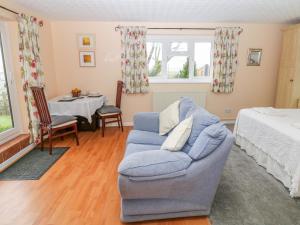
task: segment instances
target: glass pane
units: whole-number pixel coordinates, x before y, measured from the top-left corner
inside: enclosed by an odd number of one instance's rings
[[[13,120],[11,112],[10,100],[9,99],[9,93],[8,89],[6,76],[5,71],[3,53],[2,45],[1,43],[0,60],[0,133],[5,131],[13,127]]]
[[[148,65],[149,77],[154,77],[161,76],[162,74],[162,43],[156,42],[147,42],[147,49]]]
[[[187,56],[173,56],[168,60],[167,65],[167,70],[168,78],[176,78],[174,79],[183,78],[189,78],[189,57]]]
[[[176,52],[181,52],[186,51],[188,50],[188,46],[187,42],[172,42],[171,45],[171,51]]]
[[[210,74],[210,69],[211,51],[211,43],[209,42],[198,42],[200,43],[195,43],[195,47],[194,68],[194,76],[197,77],[209,76]]]

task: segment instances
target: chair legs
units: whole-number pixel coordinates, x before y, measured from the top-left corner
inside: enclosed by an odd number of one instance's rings
[[[105,127],[105,119],[106,118],[102,117],[102,137],[104,137]]]
[[[49,154],[52,155],[52,129],[49,129],[48,132],[49,147]]]
[[[123,131],[123,125],[122,120],[122,116],[123,115],[119,114],[119,118],[118,121],[120,121],[121,127],[122,133]]]
[[[74,127],[75,133],[74,133],[76,141],[77,147],[79,145],[79,141],[78,134],[77,124],[75,124]]]
[[[41,140],[41,151],[45,150],[44,149],[44,136],[43,138],[44,134],[42,126],[40,126],[40,130]]]

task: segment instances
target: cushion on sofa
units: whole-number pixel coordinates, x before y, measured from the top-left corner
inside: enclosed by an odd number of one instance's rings
[[[220,121],[218,117],[210,113],[201,107],[198,107],[194,110],[192,110],[188,112],[187,116],[188,118],[191,114],[193,117],[193,124],[190,136],[187,142],[188,145],[192,146],[195,142],[201,132],[207,127]]]
[[[166,140],[164,142],[161,147],[162,150],[176,151],[180,151],[185,144],[190,135],[192,126],[193,119],[191,115],[190,117],[189,117],[178,124],[168,136]]]
[[[129,143],[126,148],[125,155],[126,158],[129,155],[139,152],[147,151],[152,150],[160,150],[161,146],[159,145],[140,144]]]
[[[160,113],[159,118],[159,133],[160,135],[164,135],[166,134],[176,126],[179,122],[179,108],[180,100],[176,101],[170,105]]]
[[[183,97],[180,99],[179,112],[179,120],[182,121],[186,118],[187,113],[191,110],[195,109],[196,107],[196,105],[192,98],[188,97]]]
[[[119,165],[118,172],[123,175],[134,177],[139,177],[156,176],[173,173],[178,171],[185,170],[191,164],[192,160],[188,155],[182,152],[173,152],[162,150],[156,150],[152,151],[148,151],[135,153],[128,156],[123,159]]]
[[[195,160],[198,160],[203,158],[207,156],[213,152],[223,141],[226,137],[228,132],[227,129],[224,124],[220,123],[216,123],[205,128],[200,134],[193,145],[188,153],[189,156]]]
[[[160,145],[164,142],[167,137],[168,136],[161,136],[157,133],[145,131],[136,130],[132,130],[129,134],[127,140],[127,144],[130,143],[141,144]]]

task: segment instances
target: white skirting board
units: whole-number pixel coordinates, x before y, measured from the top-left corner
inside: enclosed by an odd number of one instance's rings
[[[7,160],[0,164],[0,172],[1,172],[7,168],[21,158],[25,155],[32,150],[33,150],[36,145],[37,144],[31,144],[29,145],[23,149],[13,156]]]

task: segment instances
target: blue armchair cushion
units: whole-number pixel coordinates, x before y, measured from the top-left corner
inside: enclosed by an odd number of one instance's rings
[[[179,120],[182,121],[187,118],[186,116],[189,111],[194,109],[196,108],[196,104],[195,103],[191,98],[187,97],[183,97],[180,99],[179,112]]]
[[[188,145],[193,146],[193,145],[201,132],[207,127],[220,121],[218,117],[210,113],[204,109],[200,107],[199,107],[194,110],[192,110],[187,113],[187,117],[190,117],[188,116],[193,115],[193,124],[191,133],[189,138],[187,142]]]
[[[161,145],[166,140],[167,136],[161,136],[157,133],[145,131],[137,130],[131,130],[129,134],[127,140],[127,144],[131,143],[140,144]]]
[[[133,177],[139,177],[158,176],[173,173],[184,170],[191,164],[192,160],[186,153],[180,152],[172,152],[164,150],[155,150],[153,151],[148,151],[135,153],[128,156],[123,159],[118,168],[118,172],[123,175]]]
[[[159,131],[159,113],[157,112],[141,112],[135,114],[133,119],[134,123],[134,129],[137,130],[153,132],[158,133]]]
[[[194,144],[191,148],[188,154],[191,158],[195,160],[199,160],[207,156],[213,152],[224,140],[226,137],[228,133],[227,129],[224,124],[220,123],[216,123],[207,127],[201,132],[199,136],[196,140]]]
[[[160,145],[156,145],[142,144],[129,143],[126,148],[125,155],[126,158],[129,155],[139,152],[147,151],[160,150],[161,146]]]

